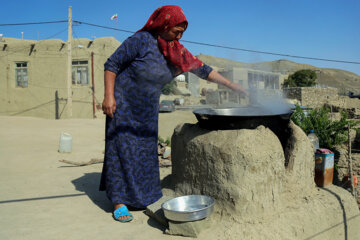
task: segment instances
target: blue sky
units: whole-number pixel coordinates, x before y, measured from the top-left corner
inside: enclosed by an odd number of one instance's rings
[[[68,15],[68,7],[72,6],[73,20],[132,31],[136,31],[144,25],[151,14],[158,7],[164,5],[178,5],[182,7],[189,22],[189,26],[183,37],[185,40],[252,50],[292,55],[308,57],[356,62],[360,62],[360,0],[251,0],[247,1],[235,0],[183,0],[179,1],[171,0],[86,0],[34,0],[30,1],[22,0],[15,1],[4,1],[1,5],[0,32],[6,37],[21,38],[22,31],[24,39],[40,40],[50,38],[67,39],[67,23],[62,23],[39,25],[13,26],[1,26],[1,24],[66,20]],[[248,63],[286,59],[300,63],[310,64],[318,67],[343,69],[360,75],[360,64],[349,64],[301,59],[240,51],[204,46],[183,42],[184,46],[188,48],[195,56],[201,53]],[[81,38],[113,36],[122,43],[130,34],[91,26],[74,24],[74,38]],[[110,18],[116,12],[119,18],[111,22]]]

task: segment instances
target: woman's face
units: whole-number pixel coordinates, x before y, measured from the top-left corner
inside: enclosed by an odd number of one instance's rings
[[[169,41],[177,40],[181,39],[182,35],[186,28],[186,23],[181,23],[176,26],[171,28],[170,29],[170,30],[166,32],[161,33],[160,35],[164,40]]]

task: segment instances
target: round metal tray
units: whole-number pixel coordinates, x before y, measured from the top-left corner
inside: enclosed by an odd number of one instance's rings
[[[199,220],[205,218],[210,215],[213,211],[215,201],[212,197],[204,195],[186,195],[188,196],[183,196],[171,199],[167,201],[162,204],[162,208],[164,212],[165,217],[170,220],[183,222]]]

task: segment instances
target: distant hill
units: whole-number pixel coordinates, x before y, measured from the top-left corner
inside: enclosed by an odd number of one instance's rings
[[[201,54],[196,56],[205,63],[212,66],[222,69],[226,70],[230,69],[234,67],[243,68],[247,68],[251,69],[258,70],[281,73],[287,75],[294,73],[296,71],[303,69],[309,69],[314,70],[317,74],[317,83],[321,85],[338,88],[340,93],[346,93],[349,91],[356,93],[360,93],[360,76],[351,72],[339,69],[335,69],[321,68],[310,65],[298,63],[292,61],[286,60],[281,60],[266,62],[254,63],[252,64],[239,62],[223,58],[220,58]]]

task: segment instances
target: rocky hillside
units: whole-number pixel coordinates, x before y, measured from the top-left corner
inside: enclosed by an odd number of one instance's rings
[[[311,69],[317,72],[317,80],[318,84],[338,88],[340,93],[346,93],[349,91],[359,94],[360,92],[360,76],[350,72],[338,69],[319,68],[315,66],[293,62],[288,60],[280,60],[267,62],[263,62],[251,64],[239,62],[223,58],[220,58],[201,54],[197,56],[197,57],[204,62],[209,65],[217,67],[217,68],[226,70],[235,67],[244,68],[248,68],[258,70],[273,72],[278,72],[284,74],[291,74],[296,71],[303,69]]]

